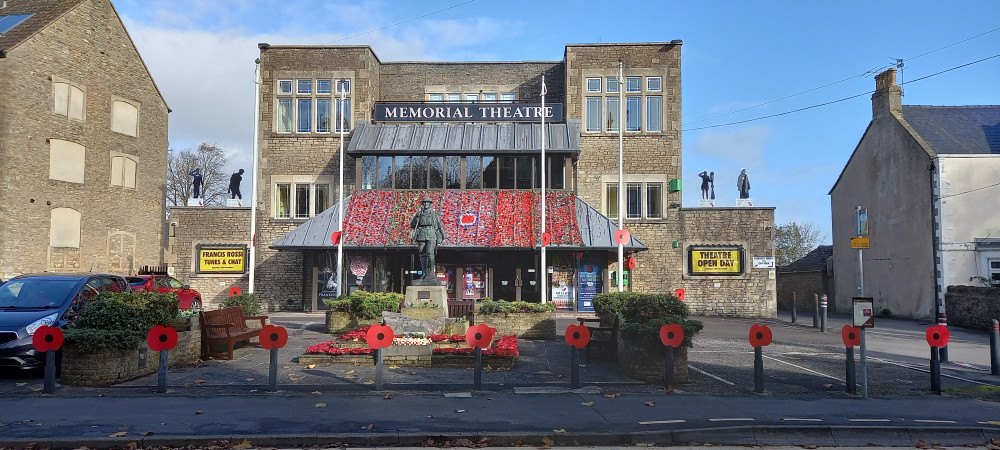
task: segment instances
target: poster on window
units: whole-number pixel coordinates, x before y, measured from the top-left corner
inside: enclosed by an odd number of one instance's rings
[[[464,280],[463,299],[479,299],[485,297],[486,277],[486,265],[467,265],[464,270]]]
[[[574,282],[575,274],[571,259],[554,255],[550,269],[550,298],[557,310],[569,311],[573,311],[573,300],[575,296]]]
[[[581,261],[578,270],[578,311],[594,311],[593,300],[594,296],[603,289],[599,266],[593,262]]]
[[[452,301],[456,300],[455,277],[456,265],[444,265],[438,264],[436,267],[436,276],[446,288],[447,298]]]
[[[318,271],[317,278],[317,307],[320,309],[329,309],[322,300],[327,299],[334,299],[337,297],[336,266],[336,256],[331,252],[321,252],[318,256],[318,260],[317,267]]]

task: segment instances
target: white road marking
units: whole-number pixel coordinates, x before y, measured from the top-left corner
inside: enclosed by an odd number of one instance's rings
[[[767,355],[763,355],[764,357],[774,361],[789,365],[808,372],[815,374],[841,382],[846,382],[839,378],[822,373],[808,368],[797,365],[792,363],[780,360]]]
[[[732,386],[735,386],[735,383],[729,381],[709,373],[688,364],[688,368],[695,371]]]
[[[897,362],[869,356],[866,358],[873,360],[906,368],[918,371],[925,373],[929,373],[929,370],[922,367]],[[941,373],[941,376],[971,383],[989,386],[1000,387],[1000,385],[968,379],[944,373]]]
[[[957,423],[956,421],[950,420],[941,420],[921,419],[916,419],[915,422],[932,423]]]
[[[675,420],[671,420],[649,421],[642,421],[638,422],[638,424],[643,425],[662,424],[685,423],[686,421],[682,419],[676,419]]]
[[[848,419],[848,421],[853,422],[890,422],[893,420],[889,419]]]
[[[817,418],[779,418],[780,421],[802,421],[817,422],[821,422],[824,420]]]
[[[750,418],[712,418],[708,420],[712,422],[734,421],[753,421],[756,419]]]

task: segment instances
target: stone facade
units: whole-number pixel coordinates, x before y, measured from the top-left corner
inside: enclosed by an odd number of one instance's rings
[[[60,383],[65,385],[84,386],[109,386],[158,372],[160,353],[148,350],[144,342],[139,349],[124,351],[113,349],[104,349],[91,353],[80,352],[71,343],[66,346],[62,355]],[[177,367],[194,363],[200,360],[201,340],[201,331],[197,320],[191,320],[191,328],[186,331],[178,330],[178,342],[174,349],[168,350],[168,367]]]
[[[948,325],[974,329],[992,330],[994,319],[1000,319],[1000,290],[993,288],[966,286],[949,286],[946,296],[946,302],[948,314]]]
[[[665,347],[661,345],[638,345],[619,338],[617,342],[617,363],[630,378],[650,383],[666,384],[665,379]],[[674,367],[674,384],[688,382],[688,349],[683,347],[673,349]]]
[[[777,295],[778,307],[785,310],[791,310],[794,294],[798,313],[812,314],[816,301],[815,296],[828,295],[828,313],[837,312],[836,305],[833,299],[832,290],[833,279],[825,274],[825,272],[815,271],[807,272],[778,273]],[[845,310],[844,313],[852,313],[852,310]]]
[[[170,207],[169,253],[167,262],[175,269],[174,276],[202,294],[203,309],[217,309],[229,294],[229,289],[234,286],[238,287],[244,292],[248,292],[249,274],[222,274],[196,273],[197,267],[196,261],[198,244],[220,244],[236,246],[250,246],[250,210],[246,207]],[[264,304],[268,309],[275,306]],[[267,276],[263,273],[257,280]]]
[[[161,265],[165,243],[165,196],[167,153],[167,106],[111,4],[106,0],[85,0],[73,2],[17,2],[9,5],[4,14],[39,13],[1,38],[5,53],[0,62],[0,188],[0,278],[34,272],[108,272],[131,275],[142,265]],[[114,108],[135,109],[134,133],[111,131],[116,117]],[[18,28],[37,27],[37,32],[18,40]]]
[[[515,335],[522,339],[535,339],[548,340],[556,338],[556,316],[554,312],[547,312],[543,313],[521,313],[499,314],[480,314],[476,316],[476,322],[495,328],[497,337]]]

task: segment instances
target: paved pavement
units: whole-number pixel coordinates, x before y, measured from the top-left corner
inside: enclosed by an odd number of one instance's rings
[[[869,399],[844,392],[844,350],[839,331],[847,317],[831,317],[827,333],[811,328],[811,316],[792,325],[786,315],[773,320],[702,318],[706,325],[689,354],[690,380],[669,394],[661,386],[628,380],[611,361],[597,359],[581,368],[582,388],[570,389],[570,348],[560,339],[521,342],[518,366],[510,371],[484,371],[482,390],[474,391],[472,370],[386,367],[384,390],[374,390],[374,367],[345,364],[301,366],[296,361],[308,346],[333,338],[324,333],[323,314],[272,313],[272,322],[289,329],[289,345],[278,351],[277,392],[268,392],[269,352],[253,345],[238,349],[234,361],[212,360],[170,371],[166,394],[156,394],[156,374],[108,388],[58,386],[54,395],[41,394],[42,377],[0,373],[0,447],[24,447],[31,443],[58,448],[110,448],[134,442],[141,446],[204,446],[218,440],[282,447],[343,444],[354,446],[423,445],[466,439],[463,444],[487,442],[491,445],[729,445],[912,446],[927,444],[984,446],[1000,435],[1000,377],[990,375],[988,334],[973,330],[952,329],[951,362],[943,364],[942,395],[931,394],[923,332],[928,323],[880,319],[867,334]],[[753,392],[753,353],[746,336],[752,323],[768,324],[774,332],[774,343],[764,349],[764,393]],[[560,329],[573,322],[574,314],[560,316]]]

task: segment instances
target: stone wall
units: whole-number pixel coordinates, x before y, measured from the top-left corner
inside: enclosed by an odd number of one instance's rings
[[[69,342],[64,348],[62,355],[60,383],[64,385],[85,386],[109,386],[158,372],[160,353],[152,351],[143,342],[140,348],[129,351],[122,351],[114,349],[104,349],[91,353],[82,353]],[[201,334],[198,321],[194,319],[194,324],[190,331],[178,331],[178,345],[168,352],[168,367],[176,367],[197,362],[200,358]]]
[[[523,339],[556,339],[556,316],[554,312],[544,313],[480,314],[476,316],[476,321],[497,329],[496,337],[515,335]]]
[[[974,329],[992,330],[992,324],[994,319],[1000,320],[1000,290],[993,288],[965,286],[949,286],[945,298],[946,313],[948,321],[948,325]]]
[[[0,197],[0,279],[32,272],[108,272],[131,275],[142,265],[160,265],[165,244],[165,200],[168,108],[109,1],[105,0],[86,0],[72,7],[39,32],[6,51],[0,62]],[[49,158],[55,140],[69,141],[84,147],[80,169],[82,182],[53,179],[49,163],[58,167],[63,161]],[[52,210],[64,207],[80,214],[79,246],[49,246]],[[53,94],[56,83],[66,83],[83,92],[84,106],[83,120],[54,112]],[[137,137],[111,131],[112,105],[117,99],[138,107]],[[127,157],[136,162],[135,187],[111,185],[113,156]]]
[[[631,378],[650,383],[665,384],[664,375],[665,347],[661,345],[638,345],[619,338],[617,342],[617,365]],[[688,379],[688,369],[687,348],[674,348],[674,384],[685,383]]]
[[[196,249],[199,244],[221,244],[237,246],[250,246],[250,210],[246,207],[170,207],[170,221],[169,254],[167,263],[175,269],[175,278],[201,292],[203,309],[216,309],[227,296],[230,288],[235,285],[245,292],[249,289],[249,274],[196,274]],[[296,274],[302,270],[296,267]],[[263,273],[256,278],[262,279]],[[274,306],[265,304],[265,308]]]
[[[777,294],[778,308],[785,310],[791,310],[793,294],[796,294],[796,301],[799,313],[804,312],[811,314],[815,303],[814,295],[823,296],[825,293],[828,297],[828,312],[832,313],[836,311],[833,292],[833,278],[827,276],[824,271],[814,271],[810,272],[777,272]],[[848,310],[843,313],[853,313]]]

